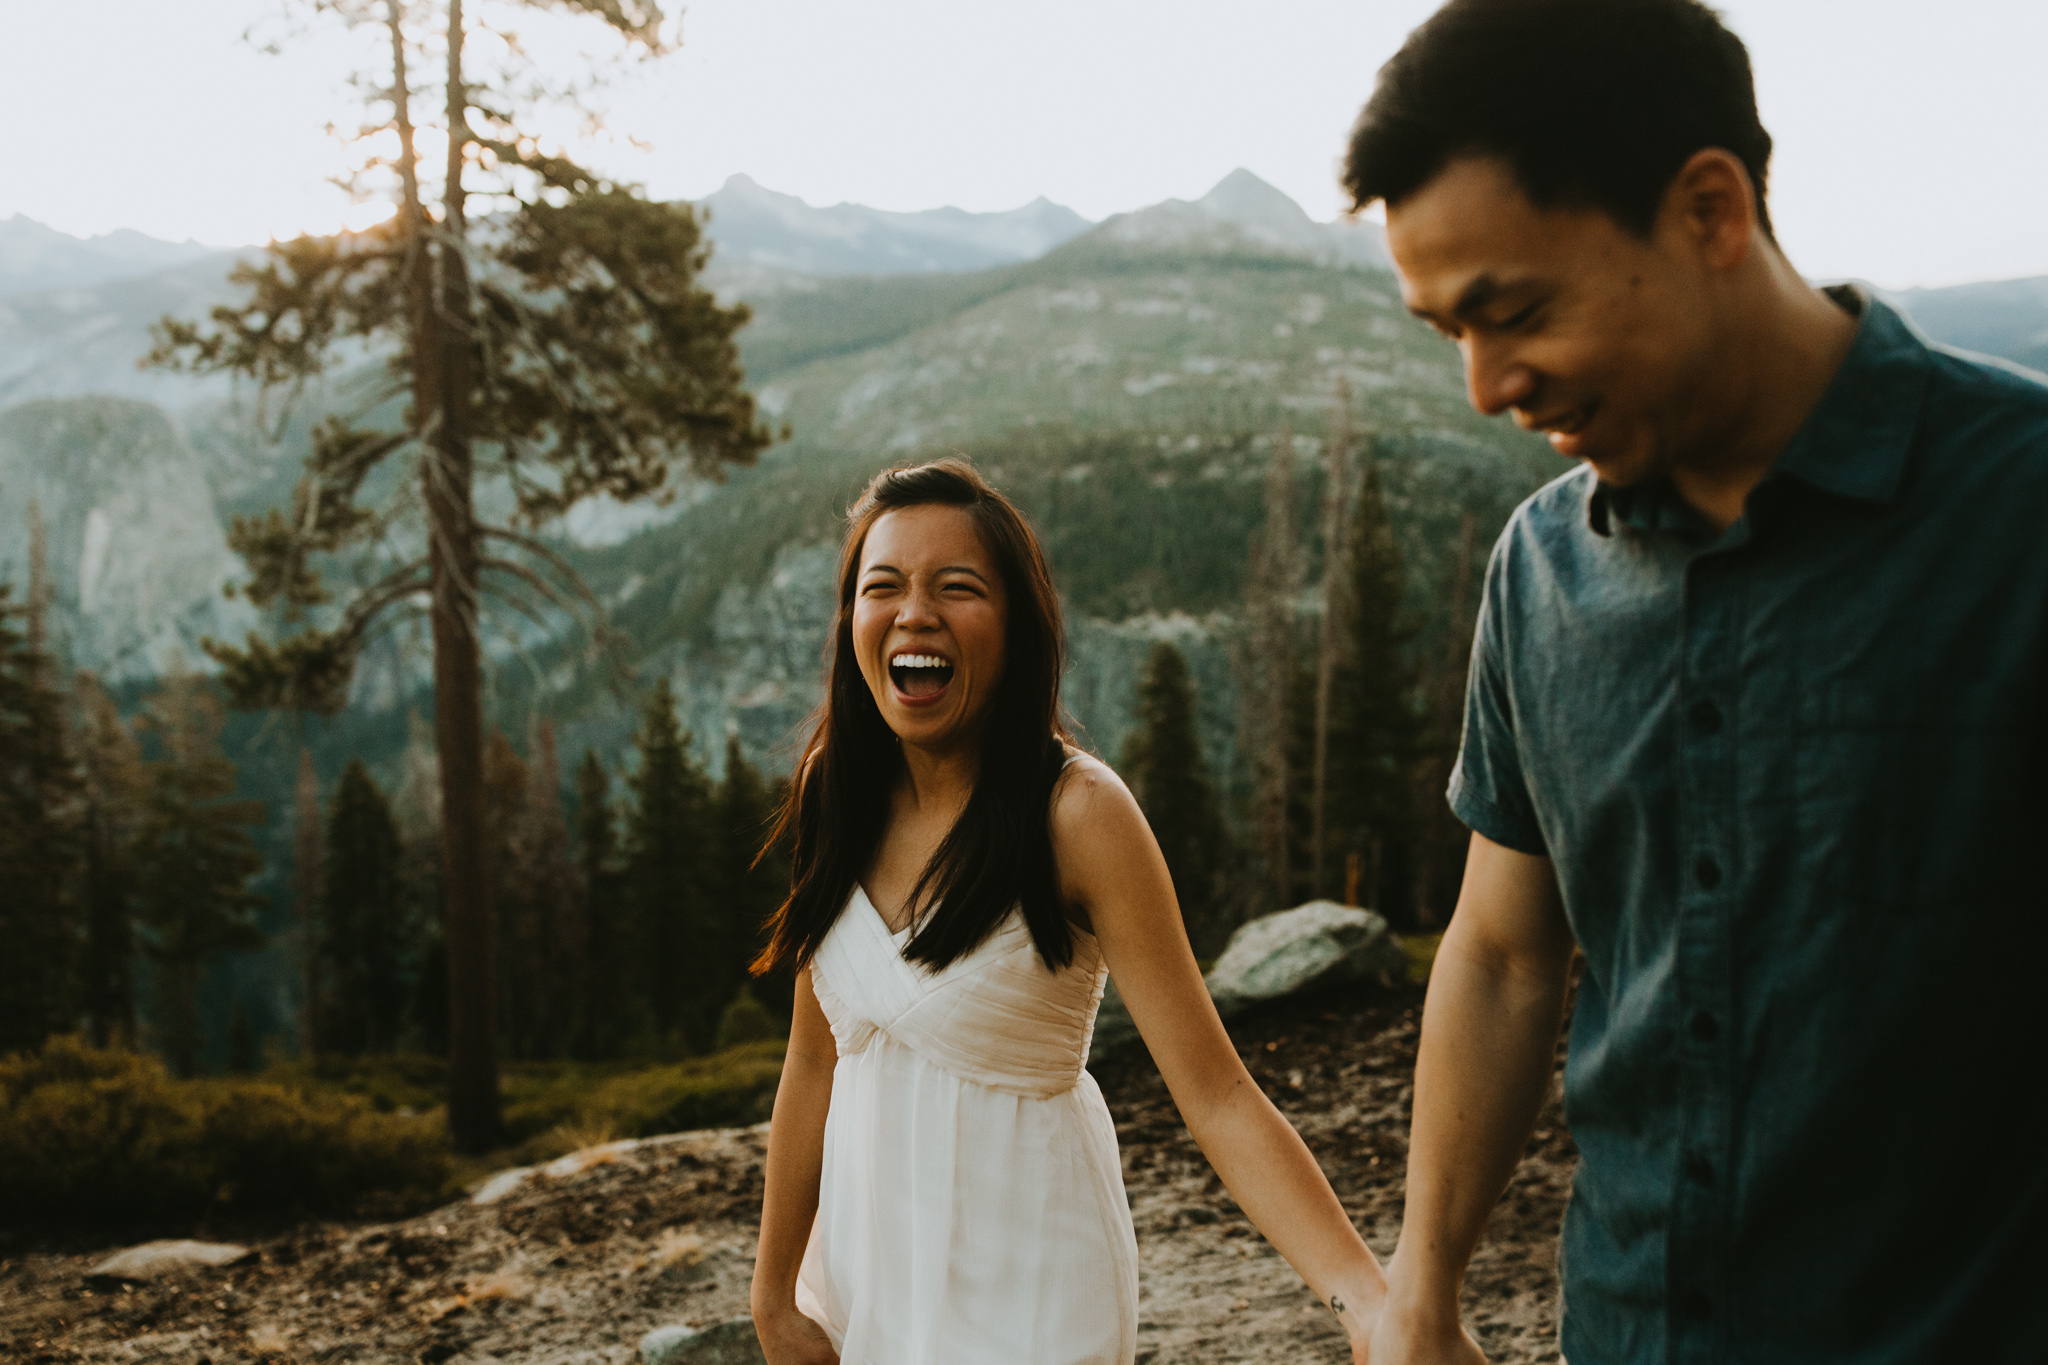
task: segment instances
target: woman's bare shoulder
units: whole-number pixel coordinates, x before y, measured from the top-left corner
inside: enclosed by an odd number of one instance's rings
[[[1055,844],[1090,843],[1106,835],[1115,838],[1128,833],[1134,820],[1140,828],[1145,824],[1134,797],[1120,776],[1102,760],[1082,750],[1070,750],[1068,761],[1054,789],[1050,823]]]

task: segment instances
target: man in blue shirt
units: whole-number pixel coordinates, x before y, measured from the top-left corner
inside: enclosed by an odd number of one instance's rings
[[[1496,546],[1486,581],[1452,805],[1473,832],[1465,886],[1433,969],[1418,1059],[1405,1223],[1384,1303],[1348,1306],[1375,1318],[1371,1365],[1478,1361],[1457,1316],[1463,1270],[1545,1098],[1573,948],[1583,951],[1565,1083],[1566,1113],[1582,1155],[1562,1236],[1562,1350],[1570,1362],[1991,1362],[2048,1360],[2048,905],[2039,842],[2048,819],[2048,381],[1933,346],[1866,292],[1810,288],[1774,242],[1764,199],[1769,153],[1742,44],[1697,0],[1451,0],[1383,70],[1350,145],[1345,182],[1360,206],[1381,200],[1405,302],[1463,350],[1472,404],[1541,432],[1578,466],[1520,506]]]

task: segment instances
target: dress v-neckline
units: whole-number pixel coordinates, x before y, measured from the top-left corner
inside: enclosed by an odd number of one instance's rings
[[[906,925],[902,930],[892,930],[886,918],[858,880],[856,880],[855,891],[874,917],[875,921],[892,941],[902,940],[910,934],[913,925]]]

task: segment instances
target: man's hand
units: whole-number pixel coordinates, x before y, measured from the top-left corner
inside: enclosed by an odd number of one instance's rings
[[[771,1313],[755,1312],[754,1319],[757,1334],[769,1365],[839,1365],[839,1356],[821,1327],[791,1306]]]
[[[1352,1343],[1354,1365],[1486,1365],[1485,1355],[1455,1317],[1426,1324],[1412,1319],[1409,1315],[1390,1310],[1380,1313],[1362,1347],[1355,1337]]]
[[[1347,1330],[1354,1365],[1486,1365],[1484,1354],[1458,1321],[1454,1307],[1449,1313],[1420,1311],[1404,1296],[1397,1265],[1388,1264],[1388,1292],[1371,1304],[1345,1305],[1338,1313]]]
[[[1549,1090],[1573,943],[1549,860],[1501,847],[1474,833],[1459,901],[1431,968],[1419,1041],[1401,1237],[1388,1270],[1388,1296],[1357,1359],[1376,1365],[1480,1365],[1484,1356],[1458,1323],[1459,1288],[1488,1216],[1508,1183]]]

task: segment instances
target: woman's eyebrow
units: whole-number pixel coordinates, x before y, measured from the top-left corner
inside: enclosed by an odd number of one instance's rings
[[[965,565],[949,565],[938,570],[939,574],[956,573],[962,573],[970,575],[986,584],[988,580],[977,570],[971,566]]]

